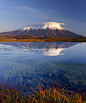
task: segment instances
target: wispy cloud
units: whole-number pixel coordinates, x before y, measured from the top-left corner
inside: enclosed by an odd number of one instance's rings
[[[5,0],[0,0],[0,5],[3,9],[4,7],[6,11],[4,12],[11,14],[19,15],[25,17],[32,17],[33,18],[34,17],[44,19],[45,21],[49,21],[50,23],[50,21],[57,22],[65,22],[63,21],[67,22],[71,22],[71,20],[67,19],[62,18],[64,17],[60,18],[59,14],[60,15],[58,11],[51,9],[53,10],[43,10],[39,9],[41,10],[33,8],[28,6],[22,5],[17,6],[15,5],[11,2],[9,2]]]
[[[44,17],[45,15],[45,17],[49,15],[47,14],[42,12],[36,9],[26,6],[18,6],[20,7],[15,7],[14,6],[15,10],[22,12],[20,13],[27,13],[28,15],[31,14],[37,16],[38,15],[40,17]]]
[[[24,17],[28,16],[26,17],[32,17],[30,16],[44,19],[47,21],[54,21],[63,22],[64,21],[71,22],[71,20],[65,19],[63,21],[63,18],[59,18],[59,13],[55,10],[38,10],[34,8],[27,6],[22,5],[20,6],[16,6],[15,4],[15,6],[10,2],[4,0],[0,0],[0,6],[6,9],[6,12],[10,13],[14,14],[13,13],[17,15],[26,16]],[[7,11],[7,9],[10,9],[12,11]]]
[[[27,6],[21,6],[19,7],[14,8],[17,9],[21,11],[22,9],[22,12],[30,12],[38,14],[43,14],[37,10]]]
[[[42,9],[38,10],[40,9],[35,9],[35,8],[23,5],[21,5],[17,6],[12,3],[13,2],[9,2],[6,0],[0,0],[0,8],[1,6],[0,10],[2,11],[1,8],[3,9],[4,8],[6,13],[18,15],[25,17],[34,17],[41,18],[45,20],[46,23],[46,21],[49,22],[51,21],[56,22],[62,22],[66,23],[64,24],[69,23],[77,25],[86,25],[86,23],[79,23],[72,20],[68,18],[63,18],[65,17],[60,16],[60,12],[56,10],[53,9],[49,10],[40,10]],[[5,16],[5,13],[4,14]]]
[[[48,16],[48,14],[44,13],[34,8],[31,7],[25,6],[22,5],[22,6],[15,6],[12,3],[5,1],[4,0],[2,1],[2,0],[0,0],[0,7],[6,8],[7,9],[13,10],[15,12],[16,11],[16,13],[18,12],[19,14],[23,14],[24,15],[24,12],[25,14],[28,14],[28,15],[31,14],[31,15],[38,15],[38,16]],[[20,13],[19,12],[20,12]]]

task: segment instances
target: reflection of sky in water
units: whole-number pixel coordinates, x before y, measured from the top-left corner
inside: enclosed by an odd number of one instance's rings
[[[68,48],[64,50],[64,56],[68,58],[66,60],[70,62],[71,60],[73,62],[86,63],[86,43],[81,43],[76,45],[75,45]]]
[[[66,66],[61,64],[63,66],[61,67],[59,66],[59,62],[61,63],[65,62],[70,63],[70,62],[77,63],[86,63],[86,43],[79,43],[75,45],[74,44],[70,46],[71,43],[64,45],[64,43],[61,44],[57,43],[52,43],[52,45],[50,44],[45,43],[40,45],[39,44],[39,43],[34,46],[35,45],[29,44],[26,46],[20,43],[19,46],[14,45],[8,45],[0,44],[0,73],[1,77],[4,77],[4,81],[5,81],[9,78],[10,81],[14,81],[17,85],[20,81],[23,85],[27,83],[31,84],[29,85],[34,87],[35,83],[37,85],[41,78],[42,83],[46,82],[44,78],[47,77],[52,79],[49,79],[49,81],[54,78],[54,75],[59,75],[63,75],[67,71],[70,75],[73,75],[68,72],[68,71],[69,69],[66,71],[67,68],[65,70],[65,67],[71,68],[73,65],[69,64],[71,65],[67,64]],[[82,71],[83,69],[85,74],[83,74],[84,76],[86,75],[86,71],[85,71],[84,67],[86,67],[84,64],[83,68],[81,64],[80,66],[77,67],[80,73],[83,72],[79,69],[82,67]],[[47,73],[46,76],[49,72],[49,77],[48,76],[46,77],[44,73],[46,72]],[[76,71],[74,71],[76,76],[79,76],[76,73],[77,69]],[[54,62],[56,62],[57,63],[53,65]],[[49,65],[50,67],[48,67],[48,63],[50,63]],[[61,74],[63,72],[61,71],[65,71],[63,74]],[[52,71],[51,67],[54,69]],[[36,47],[36,45],[39,45],[39,46]],[[65,77],[68,74],[66,73]],[[59,67],[57,68],[59,69],[55,69],[55,68]],[[58,74],[55,74],[53,73],[57,73]],[[66,77],[67,79],[68,77],[68,76]],[[74,80],[76,78],[75,76]],[[82,80],[85,81],[85,79]],[[53,75],[53,78],[50,77],[52,77]],[[47,48],[46,46],[47,44]],[[71,81],[70,79],[69,81]],[[45,84],[41,84],[43,85]],[[61,46],[58,46],[59,45]],[[42,64],[44,65],[41,65]],[[70,70],[71,72],[71,69]],[[41,72],[42,71],[44,72]]]

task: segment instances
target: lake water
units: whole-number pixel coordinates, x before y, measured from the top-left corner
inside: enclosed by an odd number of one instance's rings
[[[1,42],[0,45],[0,83],[4,85],[8,84],[17,85],[19,89],[20,87],[24,92],[28,91],[32,91],[35,87],[36,88],[39,83],[44,89],[47,86],[55,86],[61,88],[65,87],[68,90],[79,91],[83,93],[85,93],[86,91],[86,43],[65,42],[6,42]]]

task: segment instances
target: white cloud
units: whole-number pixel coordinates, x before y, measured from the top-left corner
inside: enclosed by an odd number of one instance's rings
[[[62,29],[61,30],[65,29],[60,26],[62,25],[66,25],[63,23],[51,22],[44,22],[46,23],[42,23],[44,24],[43,29],[49,28],[52,29],[60,29],[58,30]]]
[[[24,27],[22,31],[26,30],[35,29],[48,29],[46,28],[52,29],[56,29],[63,30],[65,29],[60,26],[62,25],[66,25],[63,23],[51,22],[46,22],[42,23],[42,25],[37,25],[33,26],[35,25],[31,26]]]

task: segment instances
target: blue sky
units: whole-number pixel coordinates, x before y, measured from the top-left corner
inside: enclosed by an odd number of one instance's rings
[[[78,34],[86,36],[86,0],[0,0],[0,32],[16,30],[17,29],[22,28],[28,25],[33,25],[40,24],[44,22],[53,22],[64,23],[66,24],[62,26],[63,28],[69,30]]]

